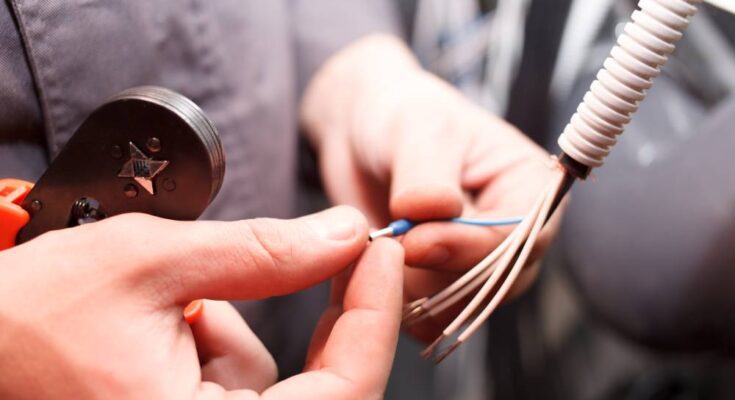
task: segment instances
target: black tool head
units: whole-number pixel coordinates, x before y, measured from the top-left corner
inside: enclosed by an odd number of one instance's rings
[[[131,212],[141,212],[172,219],[191,220],[198,218],[220,190],[225,168],[224,154],[217,132],[202,110],[186,97],[166,89],[155,87],[140,87],[127,90],[115,96],[96,110],[86,119],[36,184],[22,205],[31,215],[30,221],[19,233],[16,243],[22,243],[50,230],[59,229],[96,219]]]

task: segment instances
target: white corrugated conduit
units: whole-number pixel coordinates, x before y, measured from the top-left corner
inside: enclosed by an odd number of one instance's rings
[[[597,76],[576,112],[558,140],[561,149],[568,155],[584,165],[592,168],[601,166],[605,158],[635,111],[652,84],[652,79],[659,75],[661,66],[665,65],[668,55],[675,49],[675,44],[682,36],[689,23],[689,18],[696,13],[696,4],[703,0],[640,0],[638,9],[632,15],[632,22],[627,23],[615,46]]]

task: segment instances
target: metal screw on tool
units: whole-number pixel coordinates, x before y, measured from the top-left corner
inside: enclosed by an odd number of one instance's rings
[[[163,182],[163,186],[166,191],[174,191],[176,188],[176,183],[173,178],[165,178]]]
[[[133,198],[137,196],[138,195],[138,191],[137,187],[133,184],[127,184],[124,188],[124,192],[125,196],[129,198]]]
[[[159,152],[161,149],[161,144],[160,140],[156,137],[151,137],[147,139],[146,144],[147,148],[150,152],[155,153]]]
[[[80,225],[101,220],[106,217],[105,213],[101,210],[100,202],[93,198],[80,198],[74,202],[71,212],[72,221],[76,222],[77,225]]]

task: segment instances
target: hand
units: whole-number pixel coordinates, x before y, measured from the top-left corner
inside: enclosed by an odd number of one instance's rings
[[[0,398],[28,399],[49,398],[244,399],[265,398],[380,398],[389,373],[400,320],[402,248],[391,239],[374,243],[360,256],[366,245],[367,228],[363,217],[352,209],[341,207],[291,221],[261,219],[236,222],[176,222],[143,215],[123,215],[96,223],[45,234],[25,244],[0,253]],[[193,299],[255,299],[297,291],[336,275],[355,263],[351,277],[342,272],[331,303],[315,333],[305,372],[274,385],[277,374],[274,361],[229,303],[206,300],[202,317],[189,328],[182,316],[182,308]]]
[[[307,90],[302,108],[302,120],[319,154],[322,177],[329,197],[336,203],[356,206],[367,215],[371,224],[376,227],[384,226],[392,219],[406,218],[420,221],[460,216],[489,217],[511,217],[524,215],[549,182],[554,171],[548,154],[512,126],[470,102],[451,86],[421,69],[405,47],[396,39],[385,36],[372,36],[353,44],[330,59],[314,79]],[[427,223],[417,227],[402,238],[408,267],[405,271],[405,300],[409,301],[435,293],[483,258],[507,236],[511,228],[484,228],[445,223]],[[413,328],[412,332],[422,339],[432,340],[458,312],[456,308],[446,312],[441,318]],[[531,265],[548,245],[557,227],[558,213],[541,235],[531,259]],[[527,267],[512,290],[511,297],[523,291],[534,279],[538,268]]]

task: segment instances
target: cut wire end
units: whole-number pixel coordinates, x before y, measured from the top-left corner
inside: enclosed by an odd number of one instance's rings
[[[434,359],[434,363],[439,363],[475,333],[489,317],[509,291],[522,270],[543,227],[567,187],[563,184],[572,178],[560,172],[541,194],[526,217],[513,219],[491,220],[494,225],[518,224],[511,234],[492,252],[456,281],[432,297],[420,299],[409,304],[404,308],[403,321],[404,327],[414,325],[440,313],[468,296],[473,296],[469,303],[433,343],[420,353],[422,357],[429,358],[438,351],[442,343],[466,325],[454,342],[440,352]],[[452,221],[460,223],[469,223],[465,218],[460,221]],[[470,220],[473,225],[478,225],[477,220]]]

